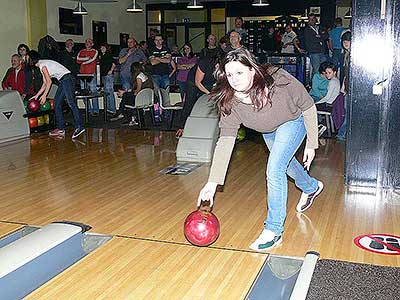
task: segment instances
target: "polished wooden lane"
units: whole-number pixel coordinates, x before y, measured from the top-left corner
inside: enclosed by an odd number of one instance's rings
[[[114,238],[101,248],[96,250],[87,257],[25,298],[27,300],[55,299],[61,300],[106,299],[136,299],[179,299],[183,300],[202,299],[243,299],[264,262],[267,256],[263,254],[257,254],[207,248],[199,248],[183,245],[177,245],[120,238]]]
[[[64,219],[83,222],[92,225],[95,232],[151,239],[186,243],[182,230],[182,223],[187,214],[194,209],[198,193],[207,178],[209,166],[203,166],[188,176],[159,175],[159,170],[175,162],[176,141],[172,132],[164,133],[122,130],[96,130],[90,129],[81,142],[55,141],[43,135],[31,140],[29,150],[19,151],[15,157],[2,154],[16,152],[15,147],[0,146],[0,165],[5,171],[0,174],[3,196],[0,202],[0,219],[37,225],[43,225],[52,221]],[[283,245],[271,252],[283,255],[302,256],[310,249],[320,251],[321,257],[386,265],[400,265],[400,257],[372,254],[357,248],[352,241],[356,235],[368,233],[380,233],[399,234],[400,207],[397,202],[355,191],[348,191],[343,183],[344,144],[329,139],[318,151],[310,173],[325,183],[324,191],[309,211],[302,215],[295,213],[295,207],[300,194],[293,183],[289,183],[289,195]],[[249,244],[260,232],[266,213],[265,166],[267,151],[261,140],[255,139],[237,145],[233,157],[223,192],[218,193],[214,210],[221,222],[221,236],[214,246],[248,250]],[[8,168],[11,164],[17,167]]]
[[[0,238],[1,238],[16,231],[17,230],[23,227],[23,225],[0,222]]]

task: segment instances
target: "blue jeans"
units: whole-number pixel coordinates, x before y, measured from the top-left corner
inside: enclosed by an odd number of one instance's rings
[[[54,98],[54,109],[56,118],[57,128],[61,130],[65,129],[64,123],[63,112],[62,103],[63,105],[64,98],[66,98],[68,104],[71,109],[73,115],[74,125],[76,129],[83,127],[79,111],[75,101],[75,79],[72,74],[67,74],[61,79]]]
[[[131,73],[129,73],[125,74],[121,73],[121,77],[122,89],[126,91],[130,90],[132,87],[131,82],[132,76],[131,78]]]
[[[167,88],[170,84],[170,80],[168,75],[152,75],[153,80],[156,85],[160,88],[167,89]]]
[[[105,75],[107,76],[103,76],[102,79],[104,87],[104,91],[106,94],[104,101],[105,100],[107,104],[107,110],[114,113],[116,112],[116,108],[114,92],[114,76],[112,75]]]
[[[287,174],[295,181],[295,185],[303,192],[307,194],[315,192],[318,188],[318,181],[307,173],[294,156],[298,148],[301,144],[305,136],[306,131],[302,114],[296,119],[292,121],[288,121],[280,126],[273,132],[263,134],[264,140],[270,152],[267,164],[267,179],[268,201],[268,210],[267,217],[265,221],[265,228],[272,231],[278,235],[282,233],[284,229],[283,225],[286,217],[286,210],[288,187]]]
[[[341,52],[342,50],[340,49],[333,49],[332,54],[332,62],[335,66],[337,71],[338,69],[339,71],[340,65]]]
[[[319,68],[320,64],[326,61],[326,55],[322,53],[311,53],[310,55],[309,53],[310,60],[312,67],[312,73],[314,74],[319,72]]]
[[[98,98],[94,98],[90,100],[92,101],[88,101],[89,108],[89,112],[94,112],[98,113],[99,111]],[[98,93],[97,92],[97,85],[96,76],[93,76],[92,80],[89,82],[87,82],[89,88],[92,94]],[[81,86],[81,90],[85,88],[85,83],[82,79],[80,82]]]

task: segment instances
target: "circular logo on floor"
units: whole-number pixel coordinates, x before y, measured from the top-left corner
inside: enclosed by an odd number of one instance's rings
[[[354,243],[359,247],[367,251],[376,253],[380,254],[395,255],[400,255],[400,236],[393,235],[387,234],[367,234],[358,236],[354,239]]]

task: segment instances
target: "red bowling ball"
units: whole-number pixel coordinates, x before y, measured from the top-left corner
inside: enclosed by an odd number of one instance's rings
[[[184,223],[184,233],[187,240],[192,244],[198,246],[208,246],[215,242],[219,236],[220,230],[220,225],[218,220],[216,216],[212,213],[210,209],[205,209],[201,207],[200,209],[193,212],[187,217]]]
[[[35,112],[39,110],[40,109],[40,105],[39,101],[35,100],[30,100],[28,103],[27,108],[28,106],[28,108],[31,112]]]

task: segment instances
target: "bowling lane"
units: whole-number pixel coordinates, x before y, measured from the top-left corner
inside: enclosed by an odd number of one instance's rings
[[[262,254],[197,247],[121,238],[116,237],[103,246],[91,253],[81,261],[47,283],[25,298],[25,300],[42,300],[55,299],[59,300],[132,299],[151,299],[208,300],[215,299],[222,300],[243,299],[268,255]]]
[[[0,238],[1,238],[23,227],[23,225],[0,222]]]

